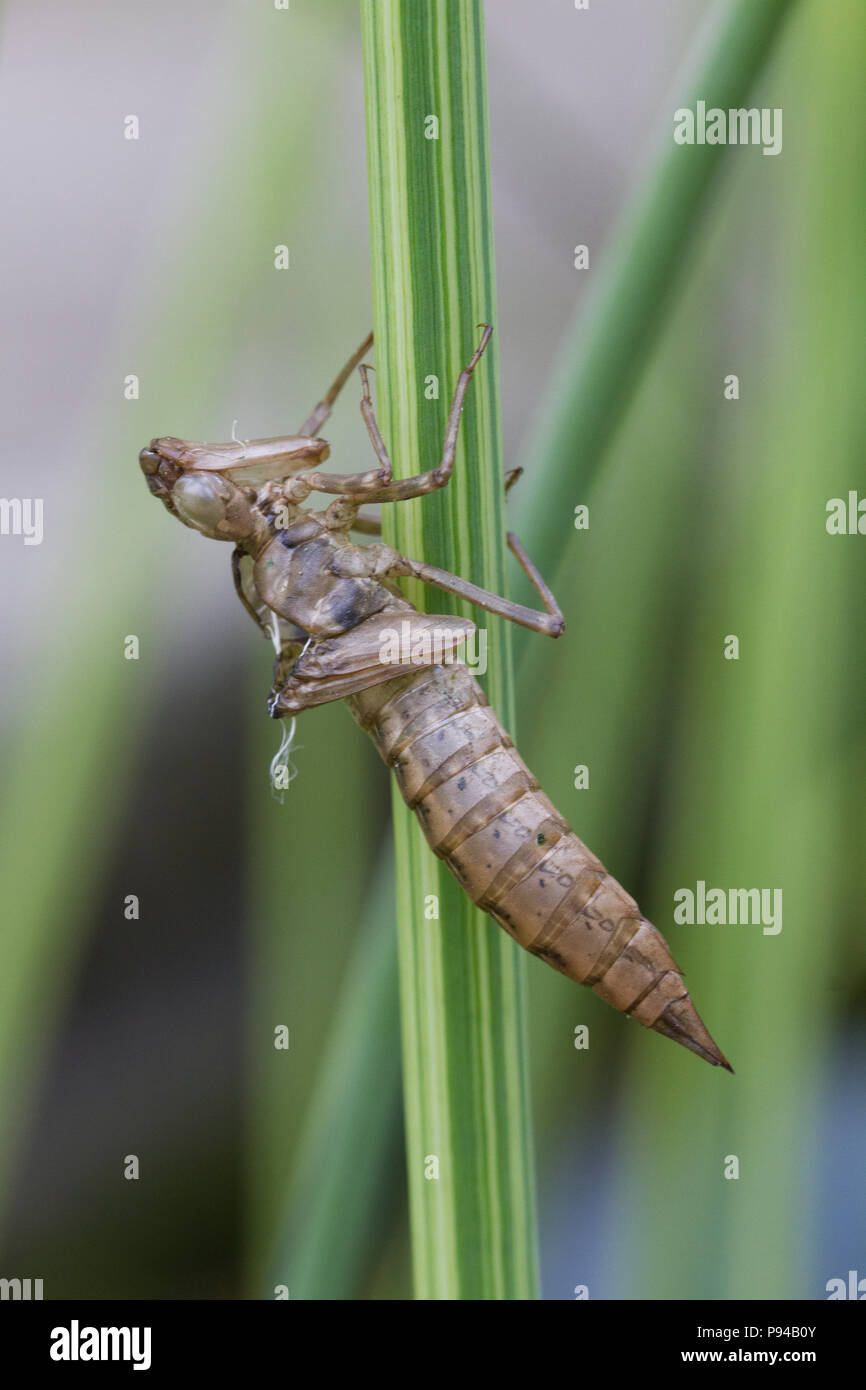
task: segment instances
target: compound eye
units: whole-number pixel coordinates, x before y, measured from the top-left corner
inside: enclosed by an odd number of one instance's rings
[[[221,480],[200,473],[192,472],[181,476],[175,484],[172,493],[173,502],[180,517],[188,524],[211,535],[226,518],[226,500],[222,495]]]

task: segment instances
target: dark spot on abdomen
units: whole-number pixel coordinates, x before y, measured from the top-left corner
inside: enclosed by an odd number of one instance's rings
[[[568,966],[564,957],[557,951],[553,948],[548,946],[533,951],[532,953],[555,968],[565,973],[568,973]]]

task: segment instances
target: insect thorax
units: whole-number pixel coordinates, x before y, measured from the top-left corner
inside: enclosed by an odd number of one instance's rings
[[[326,532],[293,545],[291,530],[278,534],[266,547],[256,562],[253,581],[267,606],[314,637],[330,637],[349,631],[367,618],[393,604],[393,596],[384,585],[368,577],[334,573],[340,548]]]

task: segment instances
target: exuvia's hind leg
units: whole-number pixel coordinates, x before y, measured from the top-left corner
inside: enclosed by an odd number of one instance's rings
[[[564,618],[554,595],[515,534],[508,531],[507,540],[509,548],[542,601],[546,613],[558,620],[560,624],[558,631],[551,635],[559,635],[564,628]]]
[[[316,436],[322,425],[328,417],[338,394],[373,342],[373,333],[371,332],[345,365],[331,386],[325,397],[314,408],[299,430],[300,435],[309,437]]]
[[[437,567],[400,556],[389,571],[390,575],[417,578],[430,585],[465,599],[490,612],[537,632],[554,637],[561,635],[565,626],[563,615],[551,591],[515,536],[509,532],[508,544],[542,601],[544,609],[543,613],[494,594]]]

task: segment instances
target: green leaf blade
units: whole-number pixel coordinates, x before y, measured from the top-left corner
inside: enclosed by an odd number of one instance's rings
[[[523,962],[515,945],[467,900],[447,870],[438,864],[395,789],[394,804],[407,1149],[416,1294],[423,1298],[531,1298],[537,1296],[537,1260],[523,1009]],[[496,322],[482,5],[443,0],[427,5],[366,3],[363,8],[379,424],[399,478],[438,465],[451,393],[480,336],[482,323]],[[441,493],[385,510],[385,539],[414,558],[427,560],[499,593],[505,593],[503,476],[495,336],[472,379],[463,414],[454,477]],[[508,725],[512,723],[510,636],[504,623],[489,623],[490,668],[485,682],[491,702]],[[406,592],[420,608],[445,613],[467,611],[465,605],[414,585]],[[439,919],[424,916],[425,902],[438,900]],[[439,119],[438,139],[427,139],[431,116]]]

